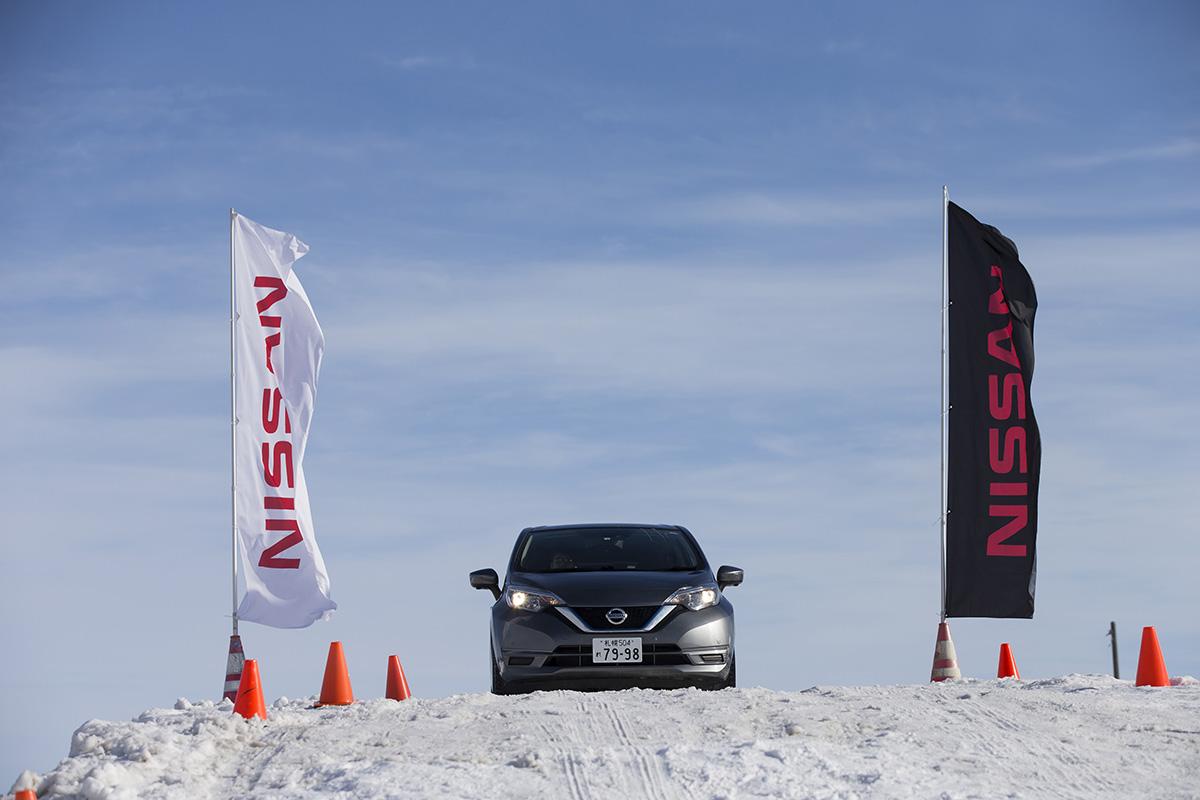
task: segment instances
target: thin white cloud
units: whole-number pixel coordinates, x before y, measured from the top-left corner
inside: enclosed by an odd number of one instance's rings
[[[1144,308],[1149,304],[1177,301],[1188,293],[1200,291],[1200,273],[1197,269],[1200,246],[1200,229],[1166,228],[1131,234],[1099,233],[1078,233],[1024,237],[1018,239],[1022,260],[1030,269],[1039,290],[1059,292],[1066,302],[1096,306],[1119,306],[1126,309]]]
[[[889,222],[928,216],[930,204],[911,198],[880,200],[861,198],[836,198],[827,196],[748,191],[720,194],[667,205],[662,214],[664,221],[697,224],[723,224],[777,226],[829,226],[869,224],[876,226]]]
[[[1047,163],[1051,166],[1066,169],[1089,169],[1109,166],[1122,163],[1187,159],[1200,156],[1200,139],[1181,138],[1161,143],[1081,154],[1051,157]]]
[[[522,376],[540,391],[571,392],[613,391],[684,396],[707,393],[738,394],[750,391],[832,390],[873,380],[904,385],[913,380],[901,365],[908,343],[897,337],[878,337],[879,326],[902,328],[921,299],[911,283],[900,278],[925,268],[912,260],[869,265],[797,265],[788,269],[643,263],[553,264],[489,274],[464,274],[440,283],[401,269],[371,276],[375,291],[346,308],[329,308],[339,332],[329,347],[360,363],[371,362],[397,370],[419,370],[427,381],[476,383]],[[936,302],[931,302],[926,326],[931,348],[936,337]]]
[[[853,54],[861,52],[865,49],[865,44],[863,40],[856,38],[852,39],[827,40],[821,47],[822,52],[828,55],[844,55]]]
[[[468,69],[474,66],[474,62],[471,58],[460,55],[450,56],[415,53],[406,55],[376,54],[372,59],[376,64],[387,69],[405,72],[410,72],[440,68]]]
[[[272,136],[271,146],[285,152],[311,157],[343,161],[359,161],[394,158],[412,149],[414,144],[411,140],[403,136],[378,132],[343,132],[336,135],[317,135],[295,131],[282,131]]]

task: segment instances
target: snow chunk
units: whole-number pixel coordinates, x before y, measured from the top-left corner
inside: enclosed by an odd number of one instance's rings
[[[35,790],[40,782],[39,776],[35,773],[29,770],[24,770],[17,778],[10,790],[10,794],[14,794],[18,791],[31,789]]]

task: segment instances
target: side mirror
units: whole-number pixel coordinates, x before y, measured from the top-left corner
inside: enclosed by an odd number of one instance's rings
[[[722,566],[718,569],[717,576],[717,580],[718,586],[722,589],[729,587],[740,585],[743,581],[744,577],[744,572],[741,568],[730,566]]]
[[[499,586],[499,577],[495,570],[491,569],[482,569],[470,573],[469,578],[472,588],[481,590],[486,589],[490,591],[495,599],[499,599],[501,594]]]

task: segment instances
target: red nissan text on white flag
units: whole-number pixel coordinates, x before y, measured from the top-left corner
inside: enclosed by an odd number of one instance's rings
[[[239,619],[282,628],[306,627],[335,609],[325,565],[317,546],[302,466],[324,346],[324,336],[293,267],[309,248],[292,234],[264,227],[238,214],[233,221],[233,249],[235,308],[235,439],[236,522],[239,560],[244,589],[237,612]]]

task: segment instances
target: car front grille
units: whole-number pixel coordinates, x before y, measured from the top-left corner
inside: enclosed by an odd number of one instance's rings
[[[648,644],[643,647],[643,660],[639,663],[602,664],[607,667],[688,665],[690,662],[677,645],[669,644]],[[593,665],[590,645],[564,645],[556,648],[543,664],[547,667],[588,667]]]
[[[620,607],[628,616],[621,624],[615,625],[607,619],[606,615],[615,606],[584,607],[570,606],[571,610],[591,628],[598,631],[605,630],[621,631],[626,630],[641,630],[659,610],[662,606],[624,606]]]

